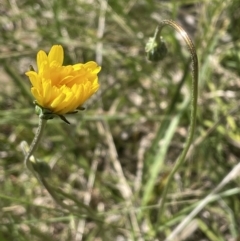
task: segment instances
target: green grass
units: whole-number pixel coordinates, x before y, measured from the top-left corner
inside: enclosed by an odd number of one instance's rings
[[[239,0],[169,1],[132,0],[112,1],[90,1],[44,0],[35,2],[28,0],[10,1],[6,0],[1,3],[0,26],[0,74],[0,189],[0,241],[30,241],[131,240],[166,240],[194,209],[203,206],[191,220],[190,224],[178,236],[178,240],[238,240],[240,236],[240,179],[236,176],[219,190],[203,205],[204,198],[213,191],[240,161],[240,93],[240,43],[239,39],[240,27],[240,7]],[[65,53],[65,65],[95,60],[103,67],[99,76],[101,88],[86,104],[86,110],[68,118],[72,125],[67,125],[58,118],[48,121],[41,144],[35,153],[36,157],[48,163],[52,168],[52,174],[47,180],[70,210],[57,205],[48,193],[32,174],[26,170],[23,161],[25,159],[19,144],[24,141],[31,143],[38,124],[38,118],[34,111],[33,98],[30,92],[30,83],[24,73],[28,70],[30,65],[36,66],[36,54],[41,49],[48,51],[54,43],[63,45]],[[148,38],[152,36],[158,23],[164,19],[172,19],[181,25],[191,37],[197,50],[199,61],[199,91],[197,123],[193,144],[184,163],[175,175],[168,192],[163,215],[158,223],[158,215],[159,205],[166,181],[185,143],[190,121],[190,105],[182,107],[182,103],[190,96],[191,78],[190,57],[185,44],[171,28],[165,27],[162,33],[168,47],[168,55],[163,61],[156,63],[147,62],[144,49]],[[153,161],[164,160],[159,171],[156,179],[151,172]],[[146,184],[153,178],[154,186],[146,200]],[[164,135],[172,134],[169,144],[163,141]],[[181,113],[181,117],[172,130],[173,122]]]

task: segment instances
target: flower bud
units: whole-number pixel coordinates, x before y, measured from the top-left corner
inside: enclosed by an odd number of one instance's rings
[[[158,27],[155,32],[154,37],[150,38],[146,45],[145,50],[146,51],[148,60],[155,62],[162,60],[167,54],[167,48],[165,42],[164,42],[162,37],[160,35]]]

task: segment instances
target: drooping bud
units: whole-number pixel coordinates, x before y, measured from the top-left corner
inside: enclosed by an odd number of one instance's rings
[[[158,26],[155,32],[154,37],[150,38],[146,45],[145,50],[146,51],[148,60],[155,62],[162,60],[167,54],[167,48],[165,43],[160,35],[159,27]]]

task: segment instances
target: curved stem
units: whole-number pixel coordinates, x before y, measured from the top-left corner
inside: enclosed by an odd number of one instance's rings
[[[187,153],[191,144],[193,138],[195,127],[197,108],[198,85],[198,60],[195,48],[191,40],[185,30],[172,20],[163,20],[158,27],[159,35],[164,26],[168,25],[170,26],[179,33],[180,33],[182,37],[186,43],[189,51],[190,51],[192,63],[192,75],[191,96],[191,110],[190,125],[188,135],[185,146],[182,152],[168,177],[167,182],[162,194],[162,198],[158,213],[158,224],[162,215],[167,194],[172,180],[174,175],[178,170],[184,161]]]
[[[31,156],[37,148],[39,144],[42,137],[45,126],[46,126],[47,120],[39,118],[39,124],[38,129],[32,142],[28,151],[25,156],[24,163],[28,170],[30,170],[34,175],[35,171],[33,169],[32,165],[30,161],[30,158]]]
[[[34,152],[37,148],[39,144],[43,134],[44,129],[46,125],[47,121],[46,119],[39,118],[39,124],[38,129],[32,142],[30,147],[29,148],[29,149],[26,153],[26,149],[24,147],[22,148],[24,152],[25,156],[24,162],[26,167],[28,168],[28,170],[32,172],[38,180],[46,189],[52,197],[56,202],[58,204],[62,207],[68,209],[68,206],[66,205],[60,200],[51,187],[45,179],[41,174],[41,173],[35,171],[30,160],[30,158],[33,154]]]
[[[63,202],[62,201],[55,192],[54,188],[50,185],[48,183],[45,179],[46,178],[42,177],[38,172],[39,181],[40,180],[42,184],[46,189],[55,202],[61,207],[67,210],[71,213],[75,213],[77,211],[69,205],[68,205]]]
[[[40,172],[35,171],[30,160],[30,158],[33,154],[34,152],[37,148],[39,144],[43,134],[44,129],[46,125],[47,121],[46,119],[39,118],[39,124],[38,129],[32,142],[30,147],[28,148],[26,147],[27,143],[25,142],[22,143],[22,149],[24,153],[25,157],[24,161],[25,165],[29,171],[33,172],[32,173],[38,180],[46,189],[51,196],[56,202],[57,204],[63,208],[64,208],[71,212],[76,211],[69,206],[62,202],[61,200],[55,192],[54,190],[48,183],[45,179]],[[34,162],[36,162],[35,159],[34,157]]]

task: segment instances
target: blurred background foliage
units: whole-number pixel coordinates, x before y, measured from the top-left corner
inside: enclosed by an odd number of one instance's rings
[[[39,1],[21,0],[0,0],[0,85],[0,189],[0,241],[57,240],[163,240],[206,195],[213,190],[239,161],[240,151],[240,120],[239,116],[240,64],[240,0],[234,0],[168,0],[125,0],[119,1],[107,0],[43,0]],[[24,73],[29,69],[29,65],[36,67],[36,55],[40,48],[48,52],[53,44],[62,44],[65,52],[65,65],[96,60],[102,67],[99,79],[102,88],[86,104],[87,110],[69,117],[70,126],[58,119],[49,121],[42,142],[35,155],[49,164],[52,168],[52,174],[48,181],[61,193],[63,202],[71,206],[78,206],[78,212],[70,212],[59,207],[31,174],[27,172],[23,164],[23,155],[19,143],[24,140],[31,144],[39,120],[34,111],[33,98],[30,92],[30,84]],[[174,129],[170,129],[170,124],[180,113],[180,105],[190,94],[191,75],[190,68],[190,57],[186,47],[180,36],[170,28],[164,28],[162,34],[168,46],[168,55],[162,62],[153,64],[146,60],[144,48],[148,38],[152,36],[157,25],[162,19],[172,19],[180,24],[190,35],[196,47],[199,59],[200,72],[197,124],[193,146],[183,166],[175,176],[168,195],[166,206],[161,222],[157,222],[156,213],[166,179],[183,147],[187,135],[190,116],[189,105],[185,107],[178,125]],[[200,212],[178,240],[240,240],[240,179],[236,178],[221,190],[221,195],[208,205]],[[168,153],[160,158],[164,160],[154,182],[154,187],[144,202],[143,199],[147,184],[151,178],[151,166],[157,161],[165,144],[163,140],[164,135],[172,131],[172,139],[170,145],[166,146]],[[84,209],[83,203],[90,207]]]

